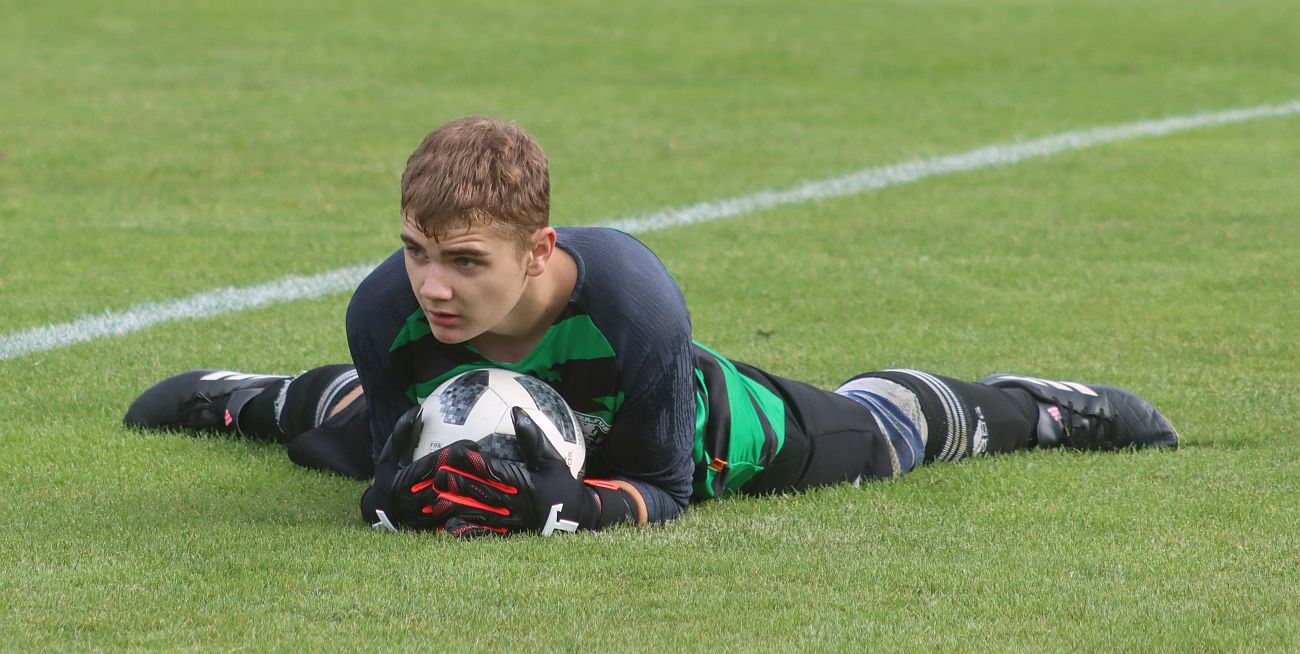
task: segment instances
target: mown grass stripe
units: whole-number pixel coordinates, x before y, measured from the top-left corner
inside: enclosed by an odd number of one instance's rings
[[[602,223],[631,233],[641,233],[736,217],[777,207],[861,194],[936,176],[1002,166],[1114,142],[1268,118],[1286,117],[1300,113],[1300,99],[1286,103],[1185,115],[1068,132],[1033,140],[991,145],[965,152],[858,170],[842,176],[809,181],[787,189],[766,191],[627,217]],[[109,311],[81,317],[74,321],[25,330],[0,337],[0,361],[102,338],[127,334],[169,321],[219,316],[276,303],[312,298],[353,288],[376,264],[359,264],[308,276],[293,276],[255,286],[215,289],[172,301],[144,303],[121,311]]]

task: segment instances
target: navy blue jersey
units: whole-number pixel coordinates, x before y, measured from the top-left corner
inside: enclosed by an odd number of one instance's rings
[[[657,522],[675,518],[689,501],[702,454],[697,446],[697,409],[704,411],[703,390],[698,388],[689,315],[681,291],[657,257],[636,239],[624,233],[604,228],[559,228],[557,244],[577,262],[577,280],[568,305],[536,347],[519,362],[493,362],[467,344],[448,345],[434,340],[410,287],[400,250],[386,260],[361,283],[349,306],[347,320],[349,346],[370,407],[370,427],[376,456],[400,415],[420,401],[442,381],[469,368],[496,366],[534,375],[557,389],[579,416],[589,441],[588,476],[623,479],[636,486],[646,501],[649,521]],[[363,515],[372,521],[376,498],[363,501]]]

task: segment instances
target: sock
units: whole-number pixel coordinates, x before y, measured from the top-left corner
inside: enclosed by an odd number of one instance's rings
[[[360,385],[352,365],[338,364],[316,368],[267,386],[240,410],[239,423],[241,431],[247,436],[288,442],[302,433],[321,425],[337,401]]]
[[[238,422],[240,430],[244,435],[254,438],[283,441],[284,435],[278,423],[276,406],[293,378],[286,378],[264,388],[239,410]]]
[[[360,385],[354,366],[346,364],[337,364],[315,368],[302,373],[290,380],[276,400],[274,415],[280,430],[289,440],[322,424],[337,401]]]
[[[903,415],[919,413],[925,420],[909,419],[922,434],[924,461],[951,461],[986,452],[1006,452],[1032,445],[1037,421],[1037,404],[1028,393],[1014,389],[1001,389],[914,370],[890,370],[863,374],[844,384],[841,389],[873,386],[892,391],[893,403]],[[913,400],[899,394],[881,383],[890,382],[909,391]],[[882,396],[889,395],[871,387],[870,391]]]

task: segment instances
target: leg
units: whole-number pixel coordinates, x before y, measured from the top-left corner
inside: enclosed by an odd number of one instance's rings
[[[765,493],[803,489],[846,481],[893,478],[906,473],[925,462],[940,460],[951,461],[988,451],[1008,451],[1027,446],[1033,430],[1034,405],[1028,395],[912,371],[871,372],[848,381],[835,394],[798,382],[771,376],[750,366],[736,364],[745,375],[763,382],[782,396],[787,405],[786,442],[771,464],[744,487],[746,493]]]
[[[123,421],[129,426],[154,429],[180,429],[221,432],[287,444],[290,458],[300,465],[364,479],[372,475],[371,445],[367,420],[367,406],[353,367],[349,365],[332,365],[313,369],[293,377],[206,370],[191,371],[168,378],[143,393],[127,411]]]
[[[891,370],[863,374],[844,383],[835,392],[855,400],[867,408],[888,433],[915,431],[919,438],[909,437],[909,442],[925,453],[912,464],[935,461],[952,461],[987,452],[1006,452],[1031,446],[1037,415],[1035,402],[1028,394],[1016,389],[1004,390],[914,370]]]
[[[784,440],[780,449],[764,468],[741,487],[740,493],[755,495],[794,491],[844,482],[856,483],[864,478],[891,478],[906,471],[899,455],[900,449],[907,457],[907,445],[894,443],[864,407],[851,399],[796,381],[774,376],[748,365],[736,362],[736,367],[743,375],[760,383],[778,395],[785,405]]]
[[[358,386],[352,400],[344,404],[347,398],[340,401],[320,424],[292,438],[288,443],[288,456],[295,463],[303,467],[337,473],[349,477],[362,480],[370,479],[375,474],[371,438],[369,428],[368,405]]]
[[[1035,447],[1069,446],[1078,449],[1112,449],[1116,447],[1176,447],[1178,434],[1163,416],[1141,398],[1118,389],[997,374],[977,384],[913,370],[895,370],[867,373],[847,381],[832,394],[802,383],[776,377],[737,362],[738,369],[781,395],[787,406],[786,442],[770,464],[742,488],[743,493],[758,494],[803,489],[845,481],[899,476],[928,461],[955,461],[974,455]]]
[[[1176,448],[1178,435],[1166,418],[1144,399],[1121,389],[1106,386],[1046,380],[1009,374],[993,375],[976,384],[913,370],[892,370],[863,374],[843,384],[836,392],[849,396],[866,406],[883,423],[894,408],[920,406],[921,417],[927,425],[926,460],[953,460],[979,453],[1009,451],[1024,447],[1067,447],[1083,450],[1102,450],[1151,447]]]

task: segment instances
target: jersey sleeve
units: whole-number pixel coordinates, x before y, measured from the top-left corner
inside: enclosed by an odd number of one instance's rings
[[[575,298],[586,310],[613,347],[621,376],[619,385],[624,397],[608,435],[597,445],[592,475],[608,475],[631,483],[642,493],[650,522],[662,522],[678,517],[690,498],[692,483],[695,403],[690,317],[681,290],[656,256],[632,236],[606,229],[589,229],[564,238],[580,267],[580,281]]]
[[[369,409],[369,426],[372,443],[372,454],[376,459],[400,416],[414,406],[390,371],[389,349],[405,320],[418,306],[410,290],[400,250],[383,262],[360,283],[349,304],[346,317],[346,328],[349,347]],[[378,494],[368,489],[362,499],[362,518],[372,524],[376,521],[375,509],[383,507]],[[395,464],[390,462],[387,466],[376,464],[375,479],[380,481],[395,474]],[[371,489],[384,485],[378,482]]]
[[[694,438],[693,424],[695,412],[693,378],[688,340],[683,346],[673,345],[656,352],[655,360],[643,363],[642,374],[635,382],[635,395],[630,395],[622,408],[602,450],[603,462],[613,476],[633,484],[641,493],[646,503],[648,522],[663,522],[678,517],[690,498],[693,464],[690,456]]]

